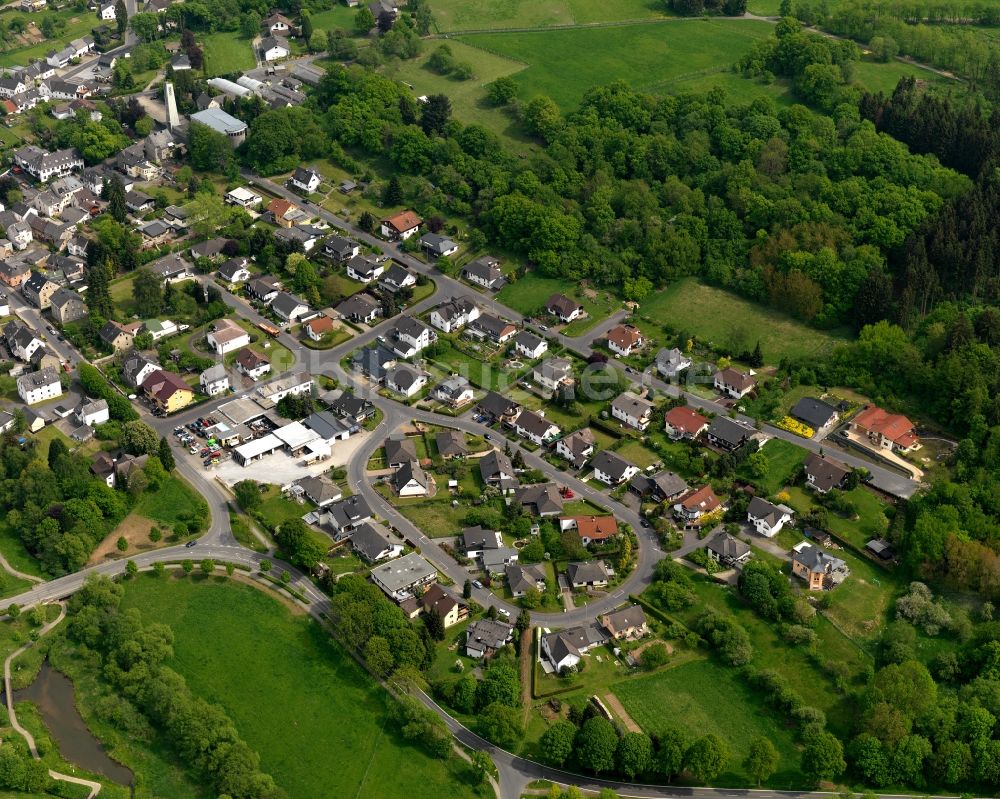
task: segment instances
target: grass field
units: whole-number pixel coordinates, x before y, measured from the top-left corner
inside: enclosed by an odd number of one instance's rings
[[[311,620],[291,615],[282,605],[256,589],[219,578],[211,580],[170,580],[145,577],[130,583],[122,606],[140,608],[146,621],[164,620],[174,629],[174,657],[170,665],[186,677],[193,693],[223,706],[250,747],[261,755],[261,765],[291,797],[335,798],[424,799],[473,797],[473,792],[463,782],[465,768],[454,759],[447,763],[427,757],[421,750],[402,745],[386,727],[386,694]]]
[[[751,302],[722,289],[701,284],[693,279],[685,278],[651,295],[640,304],[639,325],[654,335],[665,325],[698,338],[701,344],[722,348],[734,353],[753,348],[759,339],[765,362],[777,364],[783,357],[810,358],[825,354],[846,339],[835,332],[815,330],[779,312]]]
[[[198,494],[180,477],[171,474],[163,483],[157,491],[145,491],[133,511],[155,522],[170,526],[194,510],[196,503],[203,502]]]
[[[343,29],[352,34],[357,9],[351,8],[341,4],[337,4],[331,8],[321,12],[312,14],[311,19],[315,34],[321,31],[325,32],[336,29]]]
[[[44,576],[38,561],[28,551],[20,539],[11,529],[4,518],[0,518],[0,551],[13,568],[24,573],[40,576]]]
[[[596,297],[590,297],[578,283],[558,278],[547,278],[530,273],[507,284],[497,296],[501,303],[525,315],[529,315],[543,309],[546,302],[553,293],[561,293],[580,303],[588,313],[588,319],[578,328],[578,322],[572,323],[574,330],[567,334],[580,334],[593,325],[621,308],[621,302],[603,290],[596,290]]]
[[[92,12],[73,9],[66,9],[55,12],[46,11],[38,15],[20,15],[24,18],[35,17],[30,21],[39,25],[43,16],[50,16],[65,21],[66,27],[55,37],[29,46],[8,50],[0,55],[0,67],[17,66],[25,66],[32,60],[45,57],[48,52],[61,49],[71,41],[91,32],[100,23]]]
[[[807,454],[806,450],[782,439],[775,439],[768,440],[760,451],[768,459],[769,467],[767,475],[762,478],[752,477],[743,465],[738,472],[740,476],[756,484],[764,495],[775,495],[791,480],[797,475]]]
[[[718,785],[746,785],[748,780],[741,764],[754,738],[760,736],[770,739],[778,749],[780,760],[777,772],[766,784],[772,787],[790,788],[805,787],[806,781],[799,769],[799,758],[791,733],[753,694],[735,669],[725,667],[701,658],[651,675],[617,683],[611,687],[630,715],[648,734],[655,735],[672,726],[681,727],[692,739],[713,732],[728,744],[732,756],[723,774],[713,782]]]
[[[124,277],[113,280],[110,284],[110,292],[113,303],[117,311],[120,319],[128,320],[134,313],[135,304],[133,299],[132,288],[136,273],[134,272]]]
[[[434,6],[434,19],[439,32],[462,30],[504,29],[544,27],[637,19],[649,19],[666,16],[665,5],[657,0],[623,0],[610,4],[595,0],[556,0],[548,4],[533,3],[528,0],[438,0]]]
[[[887,505],[873,493],[860,486],[845,493],[845,497],[853,503],[857,512],[857,519],[846,518],[831,511],[826,518],[830,531],[859,548],[863,548],[868,541],[885,533],[888,523],[885,513]],[[818,504],[812,492],[799,487],[789,489],[789,505],[799,513],[803,515]]]
[[[205,75],[210,76],[241,72],[256,67],[256,61],[250,41],[241,37],[238,32],[224,32],[204,35],[201,42],[204,52]]]

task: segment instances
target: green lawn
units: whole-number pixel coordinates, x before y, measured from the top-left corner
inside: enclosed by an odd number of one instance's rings
[[[457,507],[452,506],[451,497],[446,494],[442,499],[422,500],[402,500],[395,498],[393,503],[398,511],[429,537],[453,537],[459,533],[464,526],[463,520],[470,510],[467,504],[461,504]],[[479,469],[477,465],[471,468]]]
[[[651,295],[642,302],[639,314],[639,326],[655,335],[665,325],[678,332],[697,337],[702,345],[718,347],[736,354],[753,348],[759,340],[766,363],[777,364],[783,357],[798,358],[814,358],[828,353],[836,344],[846,342],[845,338],[835,332],[815,330],[779,312],[754,303],[722,289],[701,284],[692,278],[685,278]]]
[[[767,475],[761,478],[751,475],[744,464],[738,470],[738,475],[756,484],[763,494],[770,495],[776,494],[799,473],[803,462],[807,454],[806,450],[796,445],[781,439],[774,438],[767,441],[760,451],[768,459],[769,467]]]
[[[205,74],[209,76],[241,72],[256,67],[256,61],[250,41],[240,36],[239,32],[225,32],[205,35],[200,39],[204,52]]]
[[[632,439],[616,449],[617,454],[626,459],[643,470],[647,467],[653,465],[661,460],[658,454],[646,447],[637,440]]]
[[[319,32],[324,32],[336,29],[346,30],[349,34],[353,34],[353,27],[357,9],[351,8],[338,3],[331,8],[311,15],[311,19],[314,30],[314,36]]]
[[[21,19],[28,19],[35,24],[40,24],[43,16],[50,16],[65,21],[66,27],[52,39],[44,40],[36,44],[9,50],[0,54],[0,67],[25,66],[32,60],[45,57],[48,52],[61,49],[72,40],[90,33],[99,23],[94,12],[68,9],[57,11],[46,11],[40,14],[23,14]]]
[[[300,504],[283,495],[277,486],[269,486],[267,490],[262,496],[263,500],[257,511],[270,526],[275,527],[292,518],[300,518],[312,508],[312,504]]]
[[[829,530],[859,548],[863,548],[868,541],[885,533],[888,523],[884,512],[888,506],[873,493],[860,486],[844,494],[853,503],[857,511],[857,518],[846,518],[831,511],[827,515]],[[812,492],[800,487],[794,487],[789,490],[790,499],[788,504],[800,514],[806,513],[817,504]]]
[[[113,280],[110,284],[110,291],[113,303],[118,313],[119,319],[126,320],[130,318],[135,312],[135,304],[133,299],[132,288],[136,273],[135,272],[124,277]]]
[[[24,573],[40,576],[44,576],[37,559],[30,554],[19,537],[14,532],[7,523],[5,518],[0,518],[0,551],[13,568]]]
[[[145,577],[129,584],[122,607],[140,607],[146,621],[165,621],[174,629],[174,656],[169,665],[185,676],[194,694],[223,706],[250,747],[260,753],[261,765],[291,797],[399,799],[435,799],[440,796],[463,798],[475,795],[458,777],[466,770],[454,759],[444,762],[427,757],[421,750],[403,745],[387,727],[386,695],[315,622],[289,613],[282,605],[256,589],[217,578],[212,580],[170,580]]]
[[[617,683],[611,687],[630,715],[648,734],[655,735],[673,726],[682,728],[692,739],[713,732],[728,744],[731,754],[727,769],[712,783],[719,785],[747,785],[748,779],[741,764],[753,739],[760,736],[768,738],[778,749],[780,760],[777,773],[767,782],[768,786],[778,788],[805,788],[807,783],[799,770],[800,759],[791,733],[769,708],[765,707],[746,685],[738,671],[701,658],[651,675]]]
[[[540,27],[661,17],[665,15],[664,4],[656,0],[620,0],[614,3],[603,3],[598,0],[555,0],[551,3],[533,3],[528,0],[508,0],[501,2],[486,0],[438,0],[434,6],[434,19],[439,32],[470,30]]]
[[[172,474],[163,483],[158,490],[145,492],[134,508],[134,512],[151,520],[171,527],[179,520],[186,520],[193,511],[197,503],[205,504],[203,499],[196,493],[184,479]]]
[[[497,296],[501,303],[525,315],[531,315],[543,309],[546,302],[552,294],[561,293],[580,303],[588,313],[588,318],[572,323],[567,328],[566,335],[580,335],[598,322],[606,318],[621,308],[621,302],[607,292],[600,290],[595,291],[593,297],[588,294],[579,283],[557,278],[547,278],[530,273],[507,284]]]

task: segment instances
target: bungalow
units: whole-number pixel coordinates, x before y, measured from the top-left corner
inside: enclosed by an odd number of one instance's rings
[[[836,460],[829,458],[822,454],[810,453],[805,459],[803,467],[806,478],[806,486],[823,495],[833,489],[843,489],[851,472],[851,468]]]
[[[541,653],[544,658],[557,673],[563,673],[571,669],[576,668],[584,654],[596,646],[603,644],[606,639],[606,634],[596,625],[576,627],[543,635],[541,639]]]
[[[794,548],[791,553],[792,572],[807,583],[807,590],[814,591],[834,588],[849,576],[850,570],[846,562],[827,553],[822,550],[807,543],[803,542]]]
[[[544,591],[546,587],[546,576],[544,568],[537,564],[528,564],[524,565],[510,564],[505,570],[508,585],[514,597],[521,597],[531,590]]]
[[[417,279],[416,275],[393,261],[385,271],[379,281],[379,286],[384,290],[395,293],[401,290],[414,287],[417,283]]]
[[[563,510],[563,500],[554,482],[527,486],[515,490],[515,500],[530,513],[542,517],[559,515]]]
[[[342,263],[360,254],[361,248],[359,244],[351,239],[338,235],[332,235],[324,244],[323,249],[323,253],[338,263]]]
[[[381,236],[391,240],[406,240],[417,232],[422,223],[421,218],[411,210],[407,210],[383,219],[380,226]]]
[[[294,323],[309,313],[310,309],[306,303],[292,295],[283,291],[278,293],[270,303],[270,307],[279,318],[289,323]]]
[[[454,375],[443,381],[434,388],[432,394],[433,398],[448,405],[453,408],[459,407],[471,401],[474,397],[474,391],[468,380],[460,375]]]
[[[437,578],[437,570],[417,553],[411,553],[374,568],[371,572],[371,578],[376,585],[395,601],[400,602],[412,596],[414,591],[435,582]]]
[[[246,347],[238,352],[235,361],[237,370],[241,373],[256,381],[265,375],[271,370],[271,366],[267,358]]]
[[[369,563],[375,563],[381,560],[390,559],[400,556],[404,550],[402,544],[394,542],[387,533],[382,532],[372,524],[368,523],[359,526],[352,534],[351,540],[354,551],[364,560]]]
[[[673,507],[674,515],[687,526],[697,526],[704,517],[718,510],[721,506],[721,502],[712,489],[711,485],[706,485],[699,489],[693,489],[683,496],[679,500]]]
[[[494,391],[488,391],[476,407],[477,413],[485,417],[491,424],[498,422],[508,426],[512,425],[514,420],[520,412],[521,406],[516,402]]]
[[[229,240],[221,237],[214,237],[209,239],[199,242],[190,247],[189,252],[193,259],[205,258],[211,260],[220,259]]]
[[[675,348],[669,349],[663,348],[657,352],[655,359],[655,366],[657,371],[665,378],[669,381],[671,381],[678,377],[681,372],[689,368],[692,364],[692,360],[684,355],[679,348]]]
[[[559,519],[560,532],[565,532],[571,530],[576,530],[583,545],[587,546],[593,543],[602,543],[618,535],[618,527],[616,519],[612,516],[566,516]]]
[[[665,430],[670,438],[674,440],[685,439],[694,440],[709,428],[709,419],[696,411],[686,406],[676,406],[668,411],[665,415]]]
[[[560,428],[544,418],[543,411],[524,410],[515,418],[514,429],[518,435],[529,440],[536,445],[541,446],[560,434]]]
[[[648,631],[648,624],[643,608],[638,604],[600,616],[601,624],[614,640],[632,640],[644,637]]]
[[[493,291],[498,290],[504,285],[505,279],[499,267],[499,261],[491,256],[483,256],[466,265],[463,269],[461,274],[464,279],[483,288]]]
[[[217,355],[222,356],[246,346],[250,344],[250,335],[246,330],[234,321],[224,318],[215,322],[212,331],[207,334],[206,339],[209,346],[214,350]]]
[[[251,278],[251,274],[248,268],[249,260],[245,257],[236,257],[228,260],[219,267],[218,274],[219,278],[231,286],[232,288],[235,284],[244,283]]]
[[[497,652],[512,641],[514,629],[511,624],[502,621],[484,618],[471,622],[466,630],[465,653],[469,657],[481,660],[490,658]]]
[[[599,588],[607,587],[610,577],[608,570],[603,561],[586,561],[569,563],[566,568],[567,580],[574,589]]]
[[[46,367],[38,371],[24,374],[17,378],[16,383],[17,393],[25,404],[30,405],[61,396],[63,392],[58,371],[55,367]]]
[[[427,374],[407,364],[397,364],[388,370],[385,377],[385,385],[389,390],[408,398],[413,396],[420,392],[427,383],[429,378]]]
[[[754,435],[755,431],[745,423],[722,416],[717,416],[708,427],[706,436],[709,443],[725,451],[734,451],[744,444]]]
[[[546,303],[545,308],[546,312],[557,317],[562,323],[568,323],[573,321],[586,315],[586,311],[581,304],[560,293],[556,293],[551,296]]]
[[[738,568],[748,561],[752,556],[751,546],[726,532],[720,531],[707,542],[705,549],[707,556],[712,560],[726,567],[733,568]]]
[[[631,478],[629,485],[629,489],[641,497],[647,498],[655,502],[670,502],[689,490],[688,484],[675,473],[668,471],[662,471],[652,475],[638,473]]]
[[[752,391],[757,385],[752,373],[745,373],[731,367],[716,372],[714,376],[714,388],[724,395],[734,399],[741,399]]]
[[[383,445],[387,468],[396,469],[409,462],[418,460],[414,439],[401,434],[396,434],[385,439]]]
[[[153,220],[139,227],[139,231],[142,237],[142,249],[151,249],[162,245],[172,238],[173,232],[171,227],[161,220]]]
[[[324,336],[332,334],[336,328],[335,324],[331,318],[322,314],[303,324],[303,329],[310,340],[317,342],[322,341]]]
[[[782,505],[775,505],[759,497],[754,497],[749,504],[747,512],[747,521],[754,526],[757,533],[766,537],[771,538],[778,534],[784,525],[792,520],[794,516],[794,511],[786,506]]]
[[[515,490],[519,485],[510,458],[498,450],[492,450],[484,456],[478,459],[480,474],[485,485],[497,488],[503,493]]]
[[[607,335],[607,344],[611,352],[620,357],[626,357],[645,345],[645,340],[638,328],[631,325],[623,324],[612,328]]]
[[[474,303],[465,298],[457,298],[442,303],[431,311],[430,322],[432,326],[446,333],[451,333],[460,329],[480,315],[480,310]]]
[[[420,239],[420,244],[424,251],[431,257],[436,258],[447,257],[455,254],[459,249],[458,244],[449,238],[440,235],[435,233],[426,233]]]
[[[151,268],[154,274],[161,278],[166,283],[175,283],[195,278],[193,265],[175,253],[155,261]]]
[[[612,451],[603,450],[595,455],[591,462],[594,472],[594,478],[612,487],[618,486],[630,480],[640,470],[636,466]]]
[[[297,167],[290,178],[289,183],[294,187],[305,193],[311,193],[317,190],[322,181],[322,176],[315,167],[305,168],[301,167]]]
[[[818,432],[826,432],[839,420],[839,415],[836,409],[827,403],[819,399],[811,397],[802,397],[790,411],[789,415]]]
[[[575,382],[572,370],[572,363],[566,358],[557,357],[550,358],[534,367],[532,374],[532,380],[540,387],[555,392],[564,387],[572,386]]]
[[[584,428],[567,435],[557,441],[555,449],[556,454],[568,461],[577,469],[581,469],[593,454],[595,449],[596,439],[590,428]]]
[[[513,342],[513,350],[515,355],[519,355],[531,360],[541,357],[548,349],[548,344],[544,339],[527,330],[523,330],[516,335]]]
[[[194,395],[190,386],[178,375],[161,369],[150,374],[142,384],[143,391],[155,404],[159,408],[166,413],[172,413],[190,404],[194,400]]]
[[[108,403],[106,399],[100,399],[94,400],[85,398],[74,410],[74,418],[77,424],[81,426],[88,426],[92,427],[109,421],[110,417]]]
[[[447,460],[467,456],[469,451],[465,439],[464,433],[456,430],[444,430],[436,433],[435,438],[435,444],[439,455],[442,459]]]
[[[263,201],[261,196],[247,188],[243,187],[238,187],[227,192],[224,196],[224,200],[227,204],[247,209],[254,208],[260,205]]]
[[[478,338],[487,338],[497,344],[503,344],[513,337],[517,332],[517,328],[511,323],[489,314],[482,314],[470,322],[468,328],[468,334]]]
[[[645,431],[651,421],[653,406],[651,402],[631,392],[624,392],[611,403],[611,416],[629,427],[641,431]]]
[[[381,307],[379,303],[367,294],[354,294],[335,307],[342,318],[358,323],[371,324],[380,314]]]
[[[858,434],[866,436],[873,445],[881,449],[888,449],[900,452],[909,452],[920,448],[920,443],[912,422],[905,416],[898,414],[891,414],[878,406],[868,405],[851,422],[851,430]]]
[[[415,460],[404,464],[395,471],[392,478],[392,483],[399,497],[406,497],[425,496],[429,494],[432,483],[430,478]]]
[[[209,396],[216,396],[225,393],[230,387],[229,377],[223,364],[216,364],[201,372],[199,379],[199,383],[203,393]]]
[[[385,270],[385,265],[388,260],[387,256],[371,256],[358,254],[352,257],[347,261],[346,271],[348,277],[363,283],[368,283],[379,278]]]

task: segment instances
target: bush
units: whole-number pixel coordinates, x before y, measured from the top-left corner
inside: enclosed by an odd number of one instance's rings
[[[667,646],[662,643],[655,643],[646,647],[640,654],[640,662],[643,668],[647,670],[653,670],[665,664],[669,658],[669,652]]]

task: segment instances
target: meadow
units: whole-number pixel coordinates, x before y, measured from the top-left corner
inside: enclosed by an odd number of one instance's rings
[[[215,76],[242,72],[256,67],[256,60],[251,43],[248,39],[244,38],[237,32],[223,32],[204,35],[200,42],[204,52],[205,76]]]
[[[667,16],[666,4],[660,0],[619,0],[611,4],[596,0],[554,0],[550,3],[534,3],[529,0],[436,0],[433,7],[436,28],[440,33],[464,30],[495,30],[546,27],[656,18]]]
[[[404,745],[387,726],[387,695],[312,619],[290,613],[282,604],[257,589],[220,578],[189,580],[144,576],[128,585],[122,608],[139,607],[146,621],[165,620],[174,631],[174,656],[169,665],[185,676],[194,694],[223,706],[248,744],[261,755],[261,765],[290,796],[323,799],[346,796],[385,799],[435,799],[440,796],[473,797],[464,765],[430,758],[420,750]]]
[[[530,273],[509,282],[499,293],[498,298],[500,302],[524,315],[530,315],[544,311],[544,307],[549,297],[556,293],[561,293],[578,302],[588,312],[588,318],[581,323],[573,322],[574,329],[570,334],[579,335],[598,322],[606,318],[621,308],[621,302],[606,291],[597,290],[595,296],[589,295],[579,283],[567,281],[563,278],[549,278]]]
[[[72,40],[90,33],[99,23],[94,13],[89,11],[80,11],[74,8],[68,8],[57,11],[46,11],[38,15],[20,15],[33,24],[40,25],[43,16],[48,15],[65,23],[64,29],[51,39],[45,39],[37,43],[7,50],[0,55],[0,67],[24,66],[34,59],[44,58],[51,50],[60,50]]]
[[[204,501],[184,479],[175,474],[171,474],[163,482],[158,490],[150,490],[143,493],[133,510],[137,514],[166,526],[172,526],[182,519],[186,519],[195,509],[198,504],[204,505]]]
[[[739,476],[757,485],[762,495],[772,496],[776,494],[788,483],[798,476],[807,453],[805,449],[782,439],[775,438],[767,441],[760,451],[768,461],[768,472],[762,477],[758,478],[751,474],[743,463],[738,471]]]

